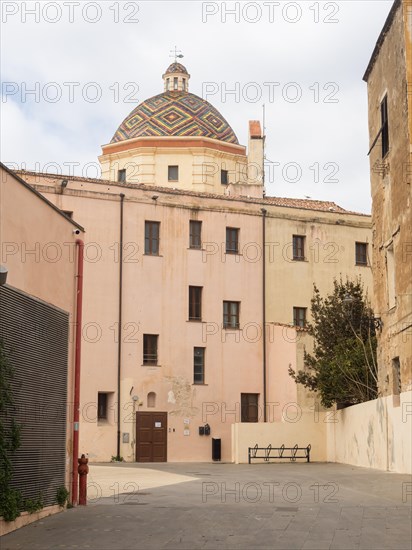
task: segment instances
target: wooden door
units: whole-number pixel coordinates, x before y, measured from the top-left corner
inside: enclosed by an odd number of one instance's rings
[[[136,462],[167,462],[167,412],[138,412],[136,415]]]
[[[259,413],[258,402],[259,394],[245,394],[241,393],[241,422],[259,422]]]

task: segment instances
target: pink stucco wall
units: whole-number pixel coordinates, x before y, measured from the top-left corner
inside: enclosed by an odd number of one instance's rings
[[[77,256],[75,240],[83,237],[83,231],[58,212],[40,196],[36,194],[7,171],[0,167],[0,215],[1,264],[8,268],[7,284],[69,313],[68,387],[66,476],[68,482],[70,474],[72,436],[74,345],[74,336]]]

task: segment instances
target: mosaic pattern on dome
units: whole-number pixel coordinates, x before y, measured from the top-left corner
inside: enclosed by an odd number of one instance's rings
[[[174,62],[167,68],[166,73],[184,73],[188,74],[187,69],[181,64],[177,62]]]
[[[110,142],[113,143],[139,137],[158,136],[177,136],[181,137],[200,136],[207,137],[230,143],[238,144],[237,138],[229,124],[219,112],[208,102],[193,94],[185,92],[166,92],[146,100],[135,108],[121,124]]]

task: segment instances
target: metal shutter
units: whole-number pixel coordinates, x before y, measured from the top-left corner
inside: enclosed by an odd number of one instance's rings
[[[14,467],[12,487],[21,491],[23,498],[37,499],[42,493],[45,505],[56,504],[56,492],[58,487],[65,484],[68,351],[69,314],[61,310],[8,286],[1,286],[0,291],[0,336],[3,340],[7,356],[14,368],[14,378],[13,382],[14,396],[13,416],[18,423],[22,425],[21,444],[13,459]],[[2,419],[6,425],[11,421],[11,415]]]

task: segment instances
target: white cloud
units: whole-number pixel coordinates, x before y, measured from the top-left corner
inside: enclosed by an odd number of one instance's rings
[[[17,14],[8,16],[7,24],[3,25],[2,54],[3,81],[18,83],[19,92],[2,103],[2,160],[42,166],[49,162],[97,162],[101,144],[109,142],[118,125],[137,104],[124,102],[126,92],[134,91],[132,86],[123,91],[125,83],[135,83],[134,98],[139,102],[162,91],[161,75],[169,63],[169,51],[176,44],[185,54],[184,62],[192,76],[189,89],[200,96],[206,82],[217,82],[218,92],[209,99],[229,121],[243,144],[247,141],[248,119],[261,118],[263,100],[266,104],[267,157],[280,163],[299,162],[302,167],[302,179],[294,184],[287,181],[268,182],[268,194],[334,200],[347,208],[370,211],[366,86],[362,81],[362,76],[391,5],[390,1],[359,0],[355,2],[300,2],[301,20],[293,24],[281,18],[282,9],[289,3],[288,18],[295,18],[293,2],[284,2],[274,11],[275,20],[270,24],[268,8],[257,2],[239,3],[242,11],[248,3],[247,18],[254,19],[258,4],[262,9],[262,16],[259,22],[234,22],[234,16],[229,15],[226,23],[222,22],[223,3],[201,2],[100,2],[101,20],[93,24],[85,21],[81,14],[86,3],[90,5],[87,17],[94,18],[92,2],[85,2],[74,10],[74,23],[68,22],[68,10],[63,3],[47,2],[49,12],[39,14],[39,23],[30,15],[22,23],[22,5],[33,7],[33,2],[1,3],[20,7]],[[254,103],[241,95],[237,103],[232,96],[222,97],[223,86],[233,87],[237,81],[243,89],[251,82],[259,83],[263,92],[262,99]],[[336,162],[339,166],[338,183],[315,182],[312,166],[316,163]],[[291,104],[278,92],[290,82],[297,82],[302,91],[302,100]],[[30,95],[22,102],[22,82],[32,89],[37,81],[40,87],[39,103]],[[63,98],[55,103],[47,102],[42,94],[52,93],[51,81],[59,84]],[[338,103],[324,103],[325,94],[333,89],[322,90],[327,82],[336,83]],[[93,103],[85,98],[85,91],[94,92],[90,82],[96,82],[102,94],[99,102]],[[270,102],[264,82],[280,82],[274,101]],[[62,18],[58,23],[46,22],[54,17],[52,3],[61,6]],[[202,23],[202,10],[218,8],[219,12]],[[70,103],[66,82],[80,82],[74,89],[74,101]],[[309,89],[317,81],[320,85],[320,102],[314,103],[314,91]],[[321,21],[329,15],[340,22],[328,24]],[[314,24],[315,10],[318,5],[320,22]],[[140,22],[128,24],[122,20],[127,16]],[[119,101],[115,103],[116,83],[119,87]],[[226,2],[226,8],[234,8],[235,2]]]

